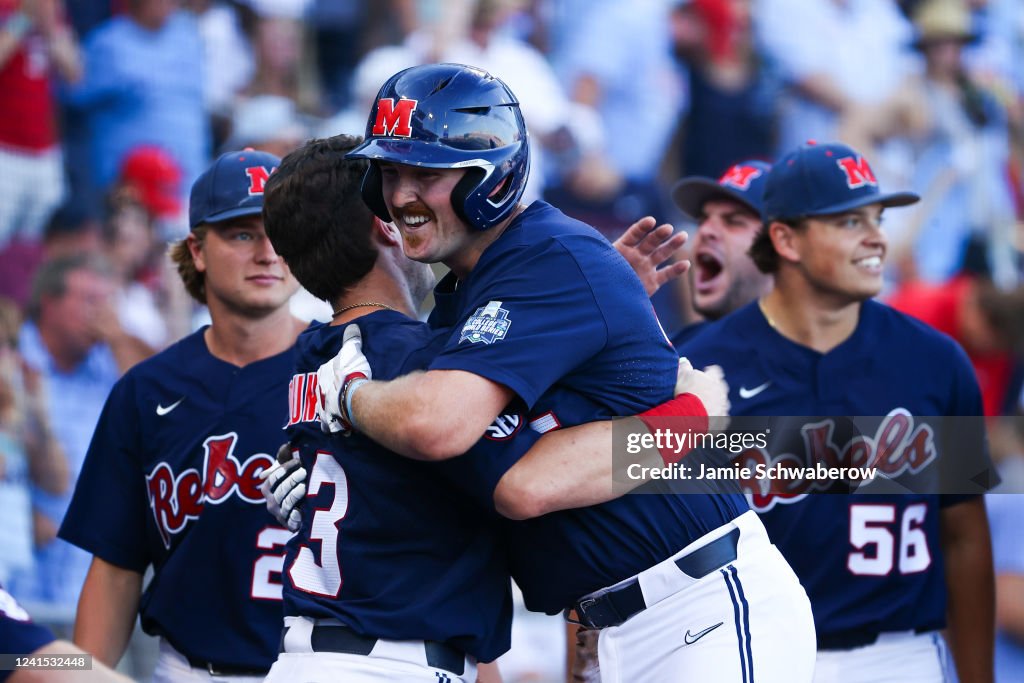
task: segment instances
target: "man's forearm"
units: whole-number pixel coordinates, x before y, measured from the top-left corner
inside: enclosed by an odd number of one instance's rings
[[[499,513],[512,519],[527,519],[562,510],[592,506],[610,501],[653,479],[651,472],[665,468],[686,456],[690,449],[664,444],[662,451],[652,437],[657,428],[666,428],[678,434],[706,432],[709,420],[699,399],[685,393],[639,416],[591,423],[546,433],[499,481],[494,494],[495,507]]]
[[[664,463],[656,449],[646,449],[635,455],[615,457],[613,429],[628,431],[646,430],[639,420],[627,418],[614,425],[612,421],[596,422],[551,432],[545,435],[503,476],[495,490],[494,497],[497,512],[510,519],[529,519],[556,511],[595,505],[615,499],[636,487],[642,480],[628,478],[628,465],[634,463],[642,467],[663,467]]]
[[[359,386],[350,399],[351,416],[355,429],[392,451],[414,459],[427,460],[442,460],[461,455],[472,447],[512,397],[511,390],[467,372],[442,370],[414,373],[386,382],[371,381]]]
[[[983,501],[979,498],[942,509],[942,537],[946,576],[948,621],[947,636],[960,680],[982,683],[990,683],[993,679],[994,626],[995,622],[995,591],[990,538]]]
[[[74,643],[110,666],[115,666],[125,651],[133,629],[141,593],[142,575],[137,572],[121,568],[94,557],[80,595],[74,629]]]

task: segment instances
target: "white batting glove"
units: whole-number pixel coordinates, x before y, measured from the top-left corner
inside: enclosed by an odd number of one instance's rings
[[[321,422],[321,429],[326,433],[341,433],[348,435],[352,430],[352,422],[347,413],[345,402],[348,392],[357,385],[372,377],[372,372],[369,364],[361,349],[362,344],[361,331],[357,324],[350,324],[344,332],[342,347],[334,358],[321,366],[317,373],[319,392],[317,404],[317,414]]]
[[[279,450],[274,464],[259,474],[263,482],[259,487],[266,501],[268,510],[278,523],[294,533],[301,529],[302,516],[297,504],[305,497],[307,472],[302,466],[296,452],[292,451],[289,444],[284,443]]]
[[[702,371],[694,369],[686,357],[680,358],[675,391],[675,395],[686,393],[694,395],[701,400],[709,417],[709,431],[723,431],[728,425],[728,417],[731,406],[728,396],[729,390],[722,368],[717,365],[708,366]]]

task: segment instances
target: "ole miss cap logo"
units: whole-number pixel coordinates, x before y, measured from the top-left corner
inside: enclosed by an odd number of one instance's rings
[[[245,173],[249,180],[248,189],[249,196],[263,195],[265,186],[270,174],[276,169],[272,168],[269,169],[264,166],[253,166],[245,168]]]
[[[764,169],[749,165],[737,164],[728,169],[719,180],[719,184],[730,186],[743,191],[749,191],[752,181],[764,174]]]
[[[863,187],[869,185],[877,187],[878,183],[872,170],[866,160],[860,156],[847,156],[837,160],[837,164],[846,177],[847,186],[852,189]]]
[[[265,185],[281,161],[277,156],[257,150],[246,149],[241,151],[227,153],[218,158],[194,183],[190,195],[189,220],[192,229],[203,223],[218,223],[232,219],[261,213]]]
[[[749,159],[732,165],[717,180],[711,177],[693,176],[684,178],[677,183],[672,192],[673,199],[686,216],[697,222],[701,220],[705,203],[712,200],[723,200],[733,201],[758,216],[761,212],[764,184],[771,168],[769,164],[761,160]]]
[[[378,101],[375,120],[370,134],[374,136],[412,137],[411,117],[418,104],[418,100],[408,99],[401,99],[383,98]]]
[[[766,180],[763,213],[766,220],[791,219],[835,214],[874,204],[889,207],[905,206],[918,201],[919,197],[911,192],[882,193],[875,174],[866,160],[859,152],[842,143],[819,144],[808,142],[783,156],[773,167]]]

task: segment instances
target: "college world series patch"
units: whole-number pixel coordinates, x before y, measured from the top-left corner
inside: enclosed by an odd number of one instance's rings
[[[504,339],[510,327],[511,323],[506,309],[501,308],[502,301],[491,301],[485,306],[477,309],[475,313],[465,323],[461,331],[459,343],[465,342],[491,344]]]

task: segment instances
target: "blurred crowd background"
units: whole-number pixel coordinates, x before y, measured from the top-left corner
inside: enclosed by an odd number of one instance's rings
[[[988,416],[1020,416],[1024,312],[1024,0],[0,0],[0,580],[42,620],[69,627],[89,557],[55,538],[99,411],[112,384],[128,368],[203,322],[166,258],[167,245],[187,234],[187,194],[192,181],[217,154],[249,146],[282,156],[310,137],[363,133],[371,101],[387,76],[419,62],[451,61],[477,65],[504,79],[520,99],[532,135],[533,170],[526,200],[543,198],[613,237],[646,214],[688,229],[668,190],[684,174],[716,177],[737,160],[773,157],[806,140],[843,140],[868,156],[883,189],[913,189],[925,198],[918,206],[888,213],[887,298],[958,339],[975,362]],[[1024,514],[1018,504],[992,507],[998,569],[1024,583],[1024,541],[1013,516]],[[657,294],[655,305],[669,334],[694,320],[685,279]],[[992,431],[1007,481],[1024,482],[1018,419]],[[1003,642],[1024,643],[1024,589],[1000,593]],[[293,302],[297,313],[309,319],[330,312],[307,295]],[[518,652],[536,653],[552,648],[552,638],[525,635]]]

